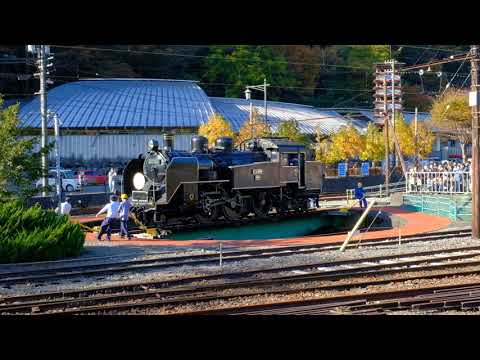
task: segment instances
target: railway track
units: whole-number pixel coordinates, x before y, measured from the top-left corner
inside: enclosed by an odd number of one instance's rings
[[[375,292],[364,294],[357,294],[341,296],[336,296],[320,299],[315,299],[227,308],[208,311],[196,311],[185,313],[183,315],[254,315],[258,316],[267,315],[320,315],[339,314],[362,315],[376,315],[393,313],[399,311],[422,311],[437,312],[451,310],[461,311],[480,310],[480,281],[470,283],[458,283],[441,286],[431,286],[412,289]]]
[[[269,269],[260,269],[247,272],[201,276],[152,282],[134,283],[76,291],[59,292],[0,298],[0,314],[35,313],[68,313],[73,314],[121,311],[150,307],[170,306],[250,296],[270,294],[286,294],[309,290],[342,290],[358,287],[372,286],[418,279],[475,274],[480,273],[480,246],[422,252],[337,261]],[[335,282],[344,279],[378,276],[421,271],[438,271],[442,269],[456,269],[454,271],[418,276],[404,276],[398,279],[379,279],[375,280],[325,284],[325,281]],[[280,272],[280,275],[268,278],[257,278],[260,274]],[[300,289],[284,288],[288,285],[299,285],[304,284]],[[309,270],[304,273],[288,273],[299,269]],[[212,280],[223,280],[223,283],[216,283]],[[458,270],[465,266],[467,270]]]
[[[219,253],[214,253],[205,254],[172,256],[156,256],[146,259],[119,261],[115,263],[103,263],[65,266],[46,268],[44,262],[42,268],[7,272],[0,274],[0,287],[10,286],[15,284],[30,283],[43,283],[54,280],[87,276],[94,276],[163,269],[184,266],[189,266],[215,264],[219,263]],[[337,249],[340,244],[307,244],[290,246],[228,251],[222,253],[222,263],[264,258],[288,256],[300,254],[308,254]],[[435,234],[406,236],[402,239],[402,243],[441,240],[454,237],[469,237],[472,233],[466,229],[447,231]],[[385,246],[398,244],[398,238],[384,238],[362,242],[362,246]],[[353,244],[348,247],[353,247],[357,244]],[[298,270],[302,268],[297,266]]]

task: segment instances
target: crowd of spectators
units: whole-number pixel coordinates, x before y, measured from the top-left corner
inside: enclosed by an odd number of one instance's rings
[[[453,161],[449,160],[441,161],[428,161],[421,164],[414,164],[409,170],[407,176],[407,188],[412,192],[459,192],[463,193],[471,191],[472,168],[471,159],[465,161]]]

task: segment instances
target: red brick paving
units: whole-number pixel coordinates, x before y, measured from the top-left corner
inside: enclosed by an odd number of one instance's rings
[[[382,208],[377,208],[390,215],[400,218],[405,224],[400,227],[402,236],[423,233],[427,233],[445,228],[452,222],[447,218],[410,211],[395,207],[386,207]],[[253,245],[257,246],[276,245],[310,244],[329,243],[340,243],[345,240],[346,234],[341,235],[317,236],[307,236],[295,238],[288,238],[265,240],[226,240],[222,241],[223,245],[246,246]],[[112,236],[112,241],[119,245],[161,246],[191,246],[214,245],[220,242],[217,240],[191,240],[187,241],[181,240],[123,240],[117,236]],[[374,231],[355,237],[354,240],[363,240],[374,239],[384,237],[396,237],[399,233],[398,228],[393,229]],[[87,233],[86,238],[87,241],[96,241],[96,233]],[[101,218],[84,217],[80,220],[100,220]]]

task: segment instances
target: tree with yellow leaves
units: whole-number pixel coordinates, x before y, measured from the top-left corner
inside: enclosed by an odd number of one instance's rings
[[[360,134],[353,125],[344,126],[335,134],[331,137],[332,145],[330,151],[327,155],[328,162],[334,162],[344,160],[346,160],[360,156],[365,147],[365,137]]]
[[[461,147],[463,160],[465,161],[466,159],[465,145],[471,143],[472,139],[472,121],[471,110],[468,103],[468,94],[466,91],[454,89],[452,88],[442,94],[439,98],[434,101],[431,112],[432,123],[439,129],[444,131],[449,137],[459,141]]]
[[[331,151],[332,145],[332,141],[331,143],[330,139],[326,139],[318,140],[318,135],[317,137],[317,141],[314,148],[315,148],[315,159],[322,162],[326,164],[331,164],[335,162],[329,155]]]
[[[417,125],[417,155],[421,158],[427,158],[430,153],[432,152],[435,139],[435,136],[432,131],[430,131],[427,125],[423,122],[419,122]],[[414,134],[414,123],[410,124],[412,130]]]
[[[209,117],[208,122],[200,126],[198,131],[199,135],[205,136],[208,140],[209,146],[213,147],[217,138],[225,136],[234,138],[235,135],[231,128],[230,123],[226,120],[219,114],[215,113]]]
[[[402,155],[407,156],[413,156],[415,153],[415,140],[414,131],[411,126],[406,123],[402,115],[398,113],[395,120],[395,132],[400,148]],[[389,130],[389,134],[390,148],[393,149],[394,145],[393,131]]]
[[[298,121],[294,119],[289,119],[291,120],[282,121],[277,130],[276,136],[283,137],[287,138],[292,141],[303,144],[307,144],[308,140],[307,136],[303,135],[301,132]]]
[[[240,129],[237,137],[235,142],[237,146],[241,144],[245,141],[251,139],[253,134],[254,137],[265,137],[271,135],[271,130],[267,123],[261,117],[256,109],[253,109],[252,116],[252,122],[248,117],[245,121]]]
[[[360,154],[360,159],[362,160],[381,161],[385,155],[385,151],[384,136],[380,129],[373,123],[369,123],[366,133],[365,138],[365,145],[363,150]]]

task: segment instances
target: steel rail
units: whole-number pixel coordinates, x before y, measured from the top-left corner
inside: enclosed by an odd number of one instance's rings
[[[476,283],[439,285],[412,289],[407,289],[373,292],[366,294],[355,294],[326,297],[318,299],[309,299],[297,301],[273,302],[265,304],[260,304],[232,307],[220,309],[184,312],[182,315],[224,315],[231,314],[242,315],[291,314],[292,312],[297,313],[299,309],[305,314],[311,314],[311,310],[321,308],[325,309],[328,307],[333,308],[342,306],[342,303],[354,301],[364,302],[364,305],[368,305],[367,302],[378,301],[386,301],[389,305],[396,304],[398,308],[403,310],[409,301],[414,303],[420,301],[415,296],[432,294],[435,290],[459,289],[462,286],[480,286],[479,282]],[[381,305],[378,303],[374,305],[378,308]],[[403,297],[404,301],[400,301]]]
[[[131,294],[127,294],[123,293],[119,294],[67,300],[62,299],[55,301],[36,301],[19,304],[11,304],[11,302],[18,302],[20,299],[16,297],[1,300],[10,302],[0,306],[0,312],[4,313],[10,311],[16,312],[21,311],[28,312],[33,307],[37,308],[37,311],[45,310],[51,310],[59,307],[65,311],[65,308],[82,304],[88,304],[93,302],[110,301],[116,301],[124,299],[143,299],[151,297],[182,295],[196,293],[200,293],[213,290],[217,291],[231,288],[246,287],[265,285],[284,284],[288,282],[305,282],[313,279],[294,276],[290,276],[264,280],[242,281],[236,283],[218,284],[171,289],[162,289],[154,291],[143,291]],[[316,289],[317,290],[338,289],[363,286],[384,284],[391,282],[402,281],[402,279],[398,279],[388,280],[371,281],[362,283],[358,282],[351,284],[337,284],[311,287],[291,290],[267,291],[267,293],[283,293],[304,291]],[[154,305],[171,304],[180,304],[184,302],[201,301],[213,300],[219,298],[219,295],[206,297],[184,298],[169,300],[162,300],[159,302],[147,302],[140,304],[134,304],[130,303],[117,305],[113,305],[115,310],[133,307],[142,307]],[[434,266],[426,266],[413,269],[413,271],[430,270],[438,270],[438,265]],[[248,296],[265,294],[264,290],[255,294],[251,293],[230,295],[226,298],[244,296]],[[334,274],[323,278],[323,280],[339,280]],[[447,267],[466,266],[462,263],[448,263]],[[426,276],[404,278],[403,281],[417,279],[426,278]],[[438,277],[442,275],[454,275],[459,273],[434,274],[429,277]],[[393,264],[386,264],[389,268],[393,266],[398,267],[399,263]],[[440,257],[435,257],[427,260],[440,261]],[[77,310],[81,312],[92,310],[88,308]],[[397,272],[402,270],[396,269],[392,269]],[[419,260],[424,262],[428,259],[423,259]],[[444,259],[452,259],[452,257],[448,257]],[[480,265],[479,260],[475,264]],[[378,264],[384,266],[385,268],[385,264]],[[471,269],[468,273],[472,273]]]
[[[94,264],[77,266],[10,272],[0,273],[0,285],[29,282],[40,280],[48,280],[87,275],[105,275],[134,270],[151,269],[157,269],[190,265],[209,264],[217,263],[218,254],[214,253],[210,254],[186,255],[181,256],[154,258],[139,260],[134,260],[104,264]],[[290,256],[298,254],[305,254],[326,251],[331,249],[335,246],[331,244],[318,244],[314,245],[298,245],[272,248],[224,252],[222,261],[242,261],[254,258],[266,258],[274,256]],[[468,236],[468,232],[456,231],[452,231],[438,234],[430,235],[426,237],[416,235],[403,237],[402,242],[405,243],[415,241],[425,241],[425,238],[430,239],[444,239],[448,237],[457,237],[463,234]],[[377,245],[385,245],[387,241],[395,244],[396,238],[385,238],[363,243],[363,246]]]
[[[84,269],[110,268],[113,264],[120,267],[129,265],[150,264],[160,262],[173,262],[180,261],[175,266],[189,265],[193,262],[181,262],[181,260],[193,260],[197,263],[203,263],[196,260],[205,259],[218,259],[218,253],[212,253],[210,254],[184,255],[180,256],[149,258],[151,259],[133,260],[124,261],[113,263],[108,263],[52,268],[46,269],[15,271],[4,272],[0,273],[0,283],[3,278],[10,278],[13,276],[23,276],[41,274],[48,274],[66,270],[73,271],[78,271]],[[270,248],[253,249],[237,251],[231,251],[223,252],[224,260],[229,261],[247,260],[253,258],[261,258],[273,256],[289,256],[299,254],[305,254],[330,250],[335,248],[338,245],[326,244],[320,244],[316,245],[299,245]],[[469,233],[456,232],[450,235],[437,235],[435,236],[429,235],[427,239],[444,239],[464,235],[468,235]],[[376,245],[381,240],[365,241],[362,246]],[[414,237],[412,241],[424,241],[425,238],[419,237]],[[403,243],[411,242],[408,237],[404,238]],[[397,244],[398,240],[394,238],[389,242]],[[169,253],[158,253],[164,255]],[[144,254],[144,256],[149,256],[149,254]]]
[[[421,279],[435,278],[478,273],[479,269],[460,272],[447,272],[436,274],[411,276],[394,279],[385,279],[369,281],[304,287],[298,289],[276,290],[263,290],[255,292],[250,291],[241,293],[226,295],[219,295],[214,293],[206,294],[204,293],[213,290],[223,290],[244,285],[241,287],[248,287],[252,284],[250,282],[244,283],[212,285],[172,289],[163,289],[151,291],[136,292],[131,294],[122,293],[118,294],[77,299],[45,302],[32,302],[20,304],[12,304],[0,306],[0,313],[12,312],[17,313],[20,311],[30,313],[32,308],[36,308],[37,313],[43,310],[43,312],[60,308],[61,313],[82,313],[100,309],[125,310],[131,308],[136,308],[165,305],[180,305],[185,303],[216,300],[220,299],[224,300],[232,298],[270,294],[285,294],[319,290],[343,290],[353,288],[386,284],[394,282],[402,282]],[[188,297],[169,299],[156,300],[142,303],[125,303],[109,305],[84,306],[80,308],[71,310],[65,310],[69,307],[83,304],[96,303],[104,301],[133,300],[173,296],[178,295],[194,294],[199,293],[194,297]],[[430,266],[424,266],[421,271],[430,270],[434,270],[437,268]],[[274,282],[266,281],[262,285],[272,285]],[[256,283],[257,287],[262,283]],[[480,265],[479,261],[476,265]],[[448,266],[456,266],[452,264]]]

